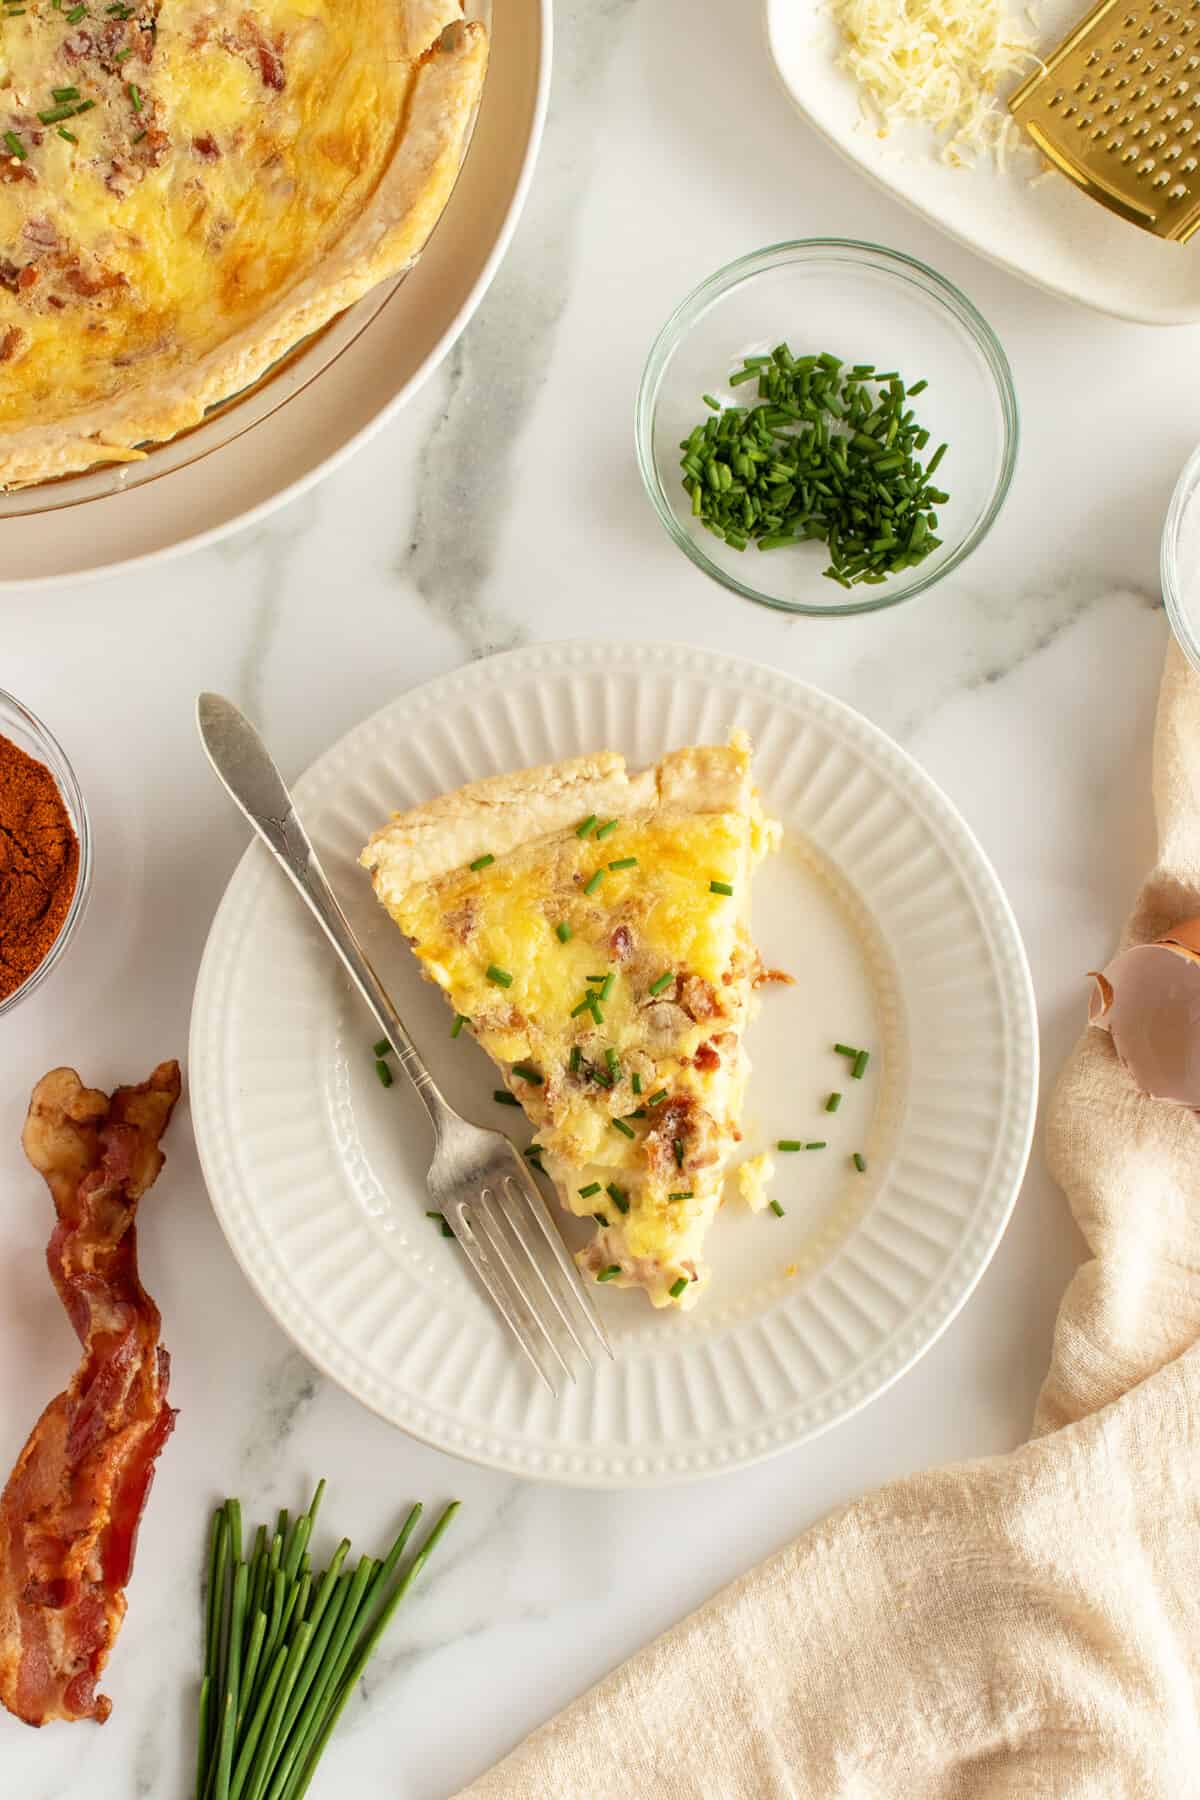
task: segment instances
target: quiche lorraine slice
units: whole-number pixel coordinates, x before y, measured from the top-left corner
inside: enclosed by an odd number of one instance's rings
[[[0,38],[0,486],[19,486],[100,463],[130,461],[200,420],[383,279],[407,268],[421,251],[454,186],[484,76],[488,41],[482,24],[464,20],[461,0],[176,0],[20,0],[5,7]]]
[[[750,745],[738,736],[727,746],[681,748],[650,769],[630,774],[620,754],[600,753],[479,782],[398,816],[373,836],[361,855],[378,895],[431,978],[492,1058],[535,1127],[543,1165],[568,1210],[597,1224],[578,1261],[594,1279],[643,1288],[656,1306],[693,1304],[707,1285],[703,1241],[719,1205],[728,1159],[737,1142],[748,1065],[742,1038],[762,968],[748,932],[751,874],[778,831],[764,820],[752,781]]]

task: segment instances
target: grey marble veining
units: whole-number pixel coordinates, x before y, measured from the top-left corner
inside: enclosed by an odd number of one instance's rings
[[[556,10],[557,49],[552,94],[542,154],[554,177],[535,186],[513,243],[483,308],[446,360],[441,407],[421,450],[412,537],[397,566],[430,610],[449,624],[468,655],[479,656],[514,647],[528,640],[529,628],[518,616],[502,613],[488,588],[497,547],[510,516],[513,485],[522,478],[521,439],[547,381],[547,367],[576,267],[575,249],[600,129],[606,115],[606,76],[635,0],[575,1]]]

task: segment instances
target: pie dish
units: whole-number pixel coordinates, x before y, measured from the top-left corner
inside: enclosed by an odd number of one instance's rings
[[[470,1028],[537,1129],[535,1158],[553,1181],[566,1210],[597,1225],[577,1261],[593,1279],[644,1290],[655,1306],[690,1307],[708,1286],[702,1245],[719,1206],[728,1159],[736,1146],[748,1065],[742,1042],[755,988],[766,978],[748,933],[751,872],[778,834],[763,816],[752,782],[750,744],[737,733],[727,746],[686,747],[631,775],[621,755],[608,751],[484,780],[394,817],[362,851],[377,894],[456,1013],[456,1029]]]
[[[488,38],[482,24],[463,20],[460,0],[314,0],[301,12],[284,0],[258,0],[231,18],[204,0],[189,0],[159,17],[152,1],[26,0],[5,17],[0,70],[0,485],[18,485],[144,454],[143,446],[186,430],[384,278],[412,264],[437,220],[455,181],[486,67]]]

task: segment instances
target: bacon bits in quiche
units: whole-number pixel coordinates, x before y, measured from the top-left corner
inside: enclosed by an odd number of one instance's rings
[[[619,755],[606,752],[475,784],[397,817],[374,836],[362,854],[379,898],[408,939],[425,972],[469,1025],[535,1126],[542,1164],[568,1210],[597,1224],[579,1264],[595,1280],[642,1288],[656,1306],[694,1304],[708,1282],[702,1244],[720,1202],[727,1161],[736,1143],[748,1065],[742,1040],[761,966],[749,934],[750,877],[777,830],[765,822],[751,780],[749,746],[737,738],[728,746],[680,749],[650,769],[631,775]]]
[[[107,1718],[112,1704],[94,1690],[123,1618],[137,1530],[158,1455],[175,1421],[167,1400],[169,1361],[159,1340],[160,1314],[138,1279],[135,1221],[137,1205],[164,1163],[159,1144],[181,1090],[178,1063],[166,1062],[144,1084],[118,1089],[110,1096],[84,1087],[73,1069],[58,1068],[41,1079],[33,1093],[22,1139],[27,1157],[46,1179],[58,1217],[46,1251],[50,1275],[83,1349],[72,1383],[41,1413],[0,1498],[0,1702],[26,1723]]]
[[[19,485],[108,461],[130,460],[189,426],[381,280],[412,264],[449,197],[482,83],[488,47],[482,26],[462,19],[461,0],[251,0],[234,8],[201,0],[11,0],[0,23],[0,485]]]

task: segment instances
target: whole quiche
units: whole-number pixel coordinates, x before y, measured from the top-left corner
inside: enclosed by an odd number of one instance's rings
[[[0,485],[17,486],[112,461],[130,461],[200,420],[206,409],[255,381],[275,360],[383,279],[412,264],[442,211],[458,171],[487,63],[486,32],[463,18],[459,0],[0,0]]]

